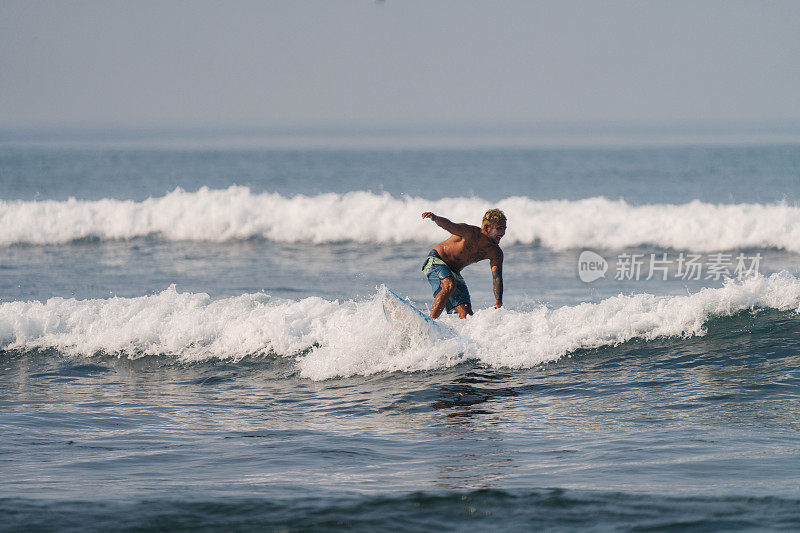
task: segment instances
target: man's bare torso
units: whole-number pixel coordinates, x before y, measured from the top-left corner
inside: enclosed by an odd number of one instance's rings
[[[481,232],[480,228],[471,225],[470,235],[465,237],[454,235],[434,247],[434,248],[453,271],[459,272],[467,266],[485,259],[489,259],[496,258],[500,252],[500,247]]]

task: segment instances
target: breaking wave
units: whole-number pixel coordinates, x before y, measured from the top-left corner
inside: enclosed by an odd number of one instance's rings
[[[722,288],[708,288],[686,296],[620,295],[599,302],[553,308],[542,306],[532,310],[484,309],[463,322],[451,316],[441,318],[449,332],[442,338],[432,338],[426,331],[389,326],[382,313],[383,289],[364,301],[331,302],[317,297],[294,300],[276,299],[263,294],[249,294],[214,301],[206,294],[178,293],[173,285],[159,294],[139,297],[86,300],[55,298],[45,301],[15,301],[0,304],[0,353],[5,350],[30,350],[52,348],[73,356],[115,355],[128,358],[159,356],[181,361],[232,360],[270,355],[289,359],[301,376],[316,380],[389,371],[409,372],[449,367],[470,360],[494,367],[525,368],[557,360],[578,350],[611,346],[634,339],[651,340],[660,337],[687,337],[705,334],[705,325],[711,317],[728,316],[752,309],[773,309],[790,312],[800,312],[800,280],[784,272],[739,283],[728,281]]]
[[[697,201],[681,205],[661,204],[633,206],[622,200],[611,200],[601,197],[572,201],[563,200],[541,201],[525,197],[509,197],[493,204],[480,198],[450,198],[433,201],[412,197],[397,197],[363,191],[288,197],[273,193],[254,194],[246,187],[234,186],[219,191],[203,187],[194,193],[177,189],[163,196],[138,202],[118,199],[50,201],[0,201],[0,245],[66,243],[81,239],[122,240],[154,235],[166,240],[211,241],[220,242],[258,237],[277,242],[319,244],[348,241],[366,243],[431,242],[442,236],[442,230],[419,216],[424,211],[433,211],[454,220],[478,224],[482,213],[489,207],[500,207],[509,217],[509,227],[504,244],[536,244],[555,249],[592,248],[617,249],[647,244],[663,247],[704,252],[746,248],[776,248],[800,253],[800,207],[783,204],[710,204]]]

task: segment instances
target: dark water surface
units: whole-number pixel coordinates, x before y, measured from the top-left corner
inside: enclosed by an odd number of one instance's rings
[[[161,196],[177,187],[192,191],[202,186],[220,190],[236,184],[249,187],[255,193],[268,192],[311,195],[365,190],[437,200],[441,198],[479,196],[493,202],[511,196],[525,196],[541,200],[563,199],[572,200],[602,196],[613,199],[624,198],[631,203],[683,203],[695,200],[718,203],[800,202],[800,152],[797,145],[709,146],[663,146],[628,148],[557,148],[351,149],[257,149],[235,148],[194,149],[87,147],[41,147],[0,143],[0,168],[4,169],[0,186],[0,198],[7,200],[120,198],[140,201],[152,196]]]
[[[525,371],[498,371],[470,363],[435,372],[378,375],[318,382],[299,379],[286,359],[251,359],[234,363],[180,364],[161,356],[129,360],[100,354],[87,361],[65,358],[51,351],[3,354],[2,393],[4,516],[29,525],[50,526],[42,512],[64,517],[63,526],[82,527],[90,519],[99,528],[270,527],[335,528],[350,524],[356,529],[389,528],[404,522],[423,528],[472,523],[509,530],[519,526],[576,527],[694,527],[719,530],[760,525],[766,516],[772,526],[800,526],[797,466],[800,462],[800,372],[797,368],[800,320],[792,313],[762,312],[713,320],[705,338],[628,343],[618,347],[578,352],[570,358]]]

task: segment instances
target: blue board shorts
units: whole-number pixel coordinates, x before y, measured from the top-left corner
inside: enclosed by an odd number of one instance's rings
[[[446,312],[453,313],[455,307],[463,304],[467,304],[471,306],[471,302],[469,292],[466,283],[461,275],[452,271],[450,267],[443,261],[436,250],[434,249],[428,255],[422,269],[425,272],[433,290],[434,299],[441,289],[441,280],[449,277],[453,278],[455,285],[455,290],[445,304]]]

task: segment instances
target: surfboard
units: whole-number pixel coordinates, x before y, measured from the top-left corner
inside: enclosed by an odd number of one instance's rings
[[[386,320],[394,326],[405,329],[410,328],[439,334],[443,332],[442,326],[435,320],[421,311],[408,301],[402,298],[393,291],[387,288],[384,296],[383,305],[383,309]]]

